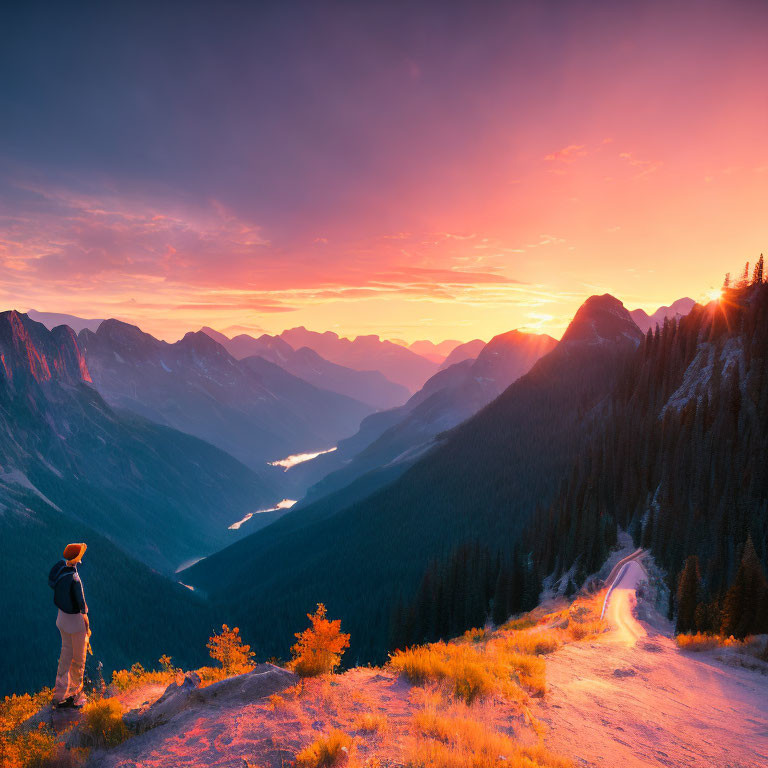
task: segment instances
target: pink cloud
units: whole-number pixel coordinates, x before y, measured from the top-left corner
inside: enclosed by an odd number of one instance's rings
[[[545,156],[544,160],[567,163],[573,163],[577,158],[585,156],[588,154],[585,145],[581,145],[571,144]]]

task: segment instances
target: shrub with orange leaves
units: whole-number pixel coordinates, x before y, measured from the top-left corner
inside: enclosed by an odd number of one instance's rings
[[[333,672],[340,663],[341,657],[349,644],[350,635],[340,632],[340,620],[329,620],[326,616],[327,612],[324,604],[319,603],[314,614],[307,614],[310,621],[310,627],[300,633],[296,633],[297,643],[291,648],[292,658],[288,665],[291,670],[301,677],[311,677]]]
[[[207,644],[211,658],[219,662],[227,675],[238,675],[249,671],[254,668],[253,660],[255,653],[251,651],[250,645],[243,644],[238,626],[230,629],[228,625],[222,624],[222,631],[211,636]]]
[[[54,765],[59,756],[66,756],[63,743],[58,741],[54,733],[41,723],[38,728],[12,735],[0,734],[0,764],[5,768],[41,768]]]

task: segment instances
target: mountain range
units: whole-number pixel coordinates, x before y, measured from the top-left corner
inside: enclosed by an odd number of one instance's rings
[[[418,340],[409,344],[402,342],[396,342],[401,344],[417,354],[437,364],[441,364],[455,348],[461,345],[461,342],[457,340],[447,340],[437,343],[430,340]]]
[[[208,327],[200,329],[220,344],[236,359],[257,356],[274,363],[290,373],[322,389],[328,390],[365,403],[376,409],[392,408],[403,403],[409,397],[409,390],[389,380],[378,370],[358,370],[330,362],[309,347],[305,346],[295,349],[279,336],[263,335],[257,338],[243,334],[230,339],[223,334]]]
[[[104,319],[87,319],[68,314],[45,312],[39,312],[31,308],[27,313],[28,318],[44,325],[51,330],[56,327],[63,325],[67,326],[77,333],[86,328],[95,332]]]
[[[686,297],[677,300],[669,306],[663,306],[656,310],[652,315],[648,315],[643,309],[639,308],[631,311],[630,313],[633,319],[643,332],[647,331],[663,324],[665,320],[678,320],[689,313],[696,303],[693,299]]]
[[[202,438],[226,451],[262,475],[267,471],[267,463],[300,452],[323,449],[354,432],[361,419],[372,411],[371,406],[337,393],[317,388],[262,357],[251,357],[236,361],[219,343],[203,332],[189,333],[173,344],[159,340],[133,326],[111,319],[103,322],[95,333],[86,329],[78,337],[96,388],[112,406],[134,412],[154,421]]]
[[[322,333],[310,331],[303,327],[297,327],[283,332],[279,336],[295,349],[307,346],[329,361],[360,371],[379,370],[390,380],[405,387],[412,393],[418,390],[439,367],[437,363],[427,359],[400,345],[390,341],[380,339],[377,335],[358,336],[352,340],[339,337],[336,333],[329,331]]]

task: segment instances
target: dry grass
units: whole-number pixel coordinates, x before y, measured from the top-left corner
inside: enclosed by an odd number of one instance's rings
[[[130,670],[115,670],[112,675],[111,686],[118,691],[125,691],[133,689],[140,686],[149,685],[169,685],[176,681],[177,671],[164,669],[158,670],[145,670],[141,664],[137,663],[132,666]]]
[[[389,666],[411,682],[419,684],[434,682],[447,684],[455,697],[471,703],[477,699],[501,694],[517,701],[524,698],[523,691],[511,680],[509,668],[497,654],[484,652],[475,646],[439,642],[433,644],[396,652],[390,656]]]
[[[472,717],[470,713],[448,713],[425,710],[416,714],[414,718],[415,737],[406,760],[406,765],[413,768],[515,768],[570,768],[572,764],[551,754],[541,746],[525,746],[508,735],[489,728],[487,724]]]
[[[577,641],[596,636],[604,632],[606,627],[605,622],[598,620],[589,620],[581,622],[570,620],[567,629],[568,634],[571,639]]]
[[[741,653],[763,660],[768,662],[768,636],[749,636],[741,640],[737,639],[732,636],[727,637],[723,635],[707,634],[698,632],[694,634],[680,634],[676,636],[676,643],[682,650],[694,652],[713,650],[717,648],[732,648]]]
[[[388,723],[387,719],[383,714],[370,712],[366,712],[356,717],[353,723],[354,730],[364,733],[381,733],[388,730]]]
[[[553,652],[562,644],[561,633],[555,629],[546,629],[542,628],[525,631],[516,631],[502,634],[506,649],[517,653],[536,656]]]
[[[680,634],[676,636],[676,644],[683,650],[696,652],[703,651],[712,650],[723,645],[724,638],[714,635],[710,635],[702,633],[694,634]]]
[[[464,632],[462,639],[463,641],[468,642],[478,643],[487,638],[489,633],[484,629],[478,628],[474,628]]]
[[[522,616],[515,618],[509,620],[500,627],[500,629],[518,631],[528,629],[534,627],[537,622],[534,618],[527,614]]]
[[[320,737],[298,753],[296,757],[296,768],[331,768],[347,760],[352,746],[352,740],[350,736],[339,730],[332,730],[329,734]]]
[[[110,698],[104,698],[88,702],[83,709],[82,719],[80,727],[85,743],[91,747],[109,748],[116,746],[126,740],[130,735],[122,717],[122,707],[116,699]]]
[[[507,663],[515,673],[519,681],[520,685],[536,694],[544,694],[546,690],[546,666],[545,661],[537,656],[533,656],[519,653],[509,653],[505,658]]]

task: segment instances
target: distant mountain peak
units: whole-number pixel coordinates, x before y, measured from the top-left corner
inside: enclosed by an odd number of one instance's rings
[[[183,338],[176,343],[180,349],[190,349],[199,354],[208,355],[215,355],[223,353],[229,355],[220,343],[205,332],[201,331],[191,331],[186,333]]]
[[[4,375],[9,383],[17,382],[24,387],[24,382],[30,376],[39,383],[53,380],[69,384],[91,382],[90,374],[74,333],[68,326],[60,325],[50,332],[43,324],[31,319],[27,315],[16,310],[0,313],[0,375]]]
[[[562,338],[561,343],[597,344],[617,343],[627,340],[637,344],[642,340],[642,332],[620,300],[607,293],[589,297],[578,310]]]
[[[203,326],[200,331],[216,341],[221,344],[225,345],[231,340],[226,335],[214,329],[207,326]]]
[[[650,328],[652,330],[657,326],[663,325],[665,319],[672,319],[679,318],[688,314],[697,303],[689,297],[684,297],[675,301],[669,306],[664,306],[660,307],[651,315],[641,308],[630,311],[630,315],[643,332],[647,332]]]
[[[135,342],[142,342],[146,343],[151,342],[159,343],[159,341],[150,335],[144,332],[137,326],[112,318],[103,321],[96,332],[97,337],[111,339],[122,343]]]

